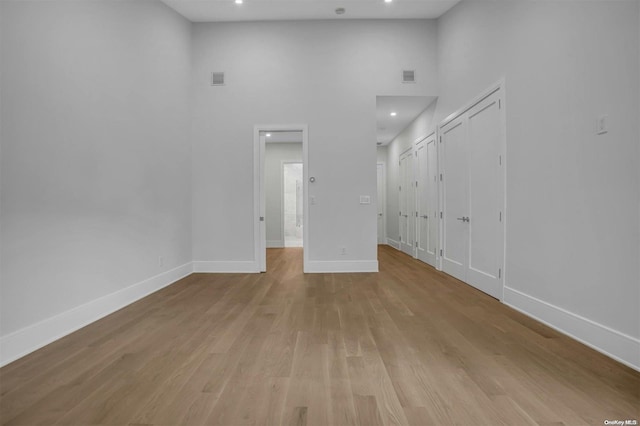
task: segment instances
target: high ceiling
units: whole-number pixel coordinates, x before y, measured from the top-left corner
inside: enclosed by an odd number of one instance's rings
[[[377,142],[383,145],[387,145],[423,111],[437,98],[430,96],[378,96],[376,99],[376,106],[377,138]],[[395,115],[390,115],[395,112]]]
[[[196,22],[268,21],[283,20],[368,19],[435,19],[439,17],[461,0],[393,0],[389,2],[381,0],[242,0],[242,4],[236,4],[234,0],[161,0],[166,4],[191,21]],[[412,96],[378,96],[377,101],[377,142],[386,146],[433,101],[436,97]],[[295,133],[272,132],[274,136],[267,142],[299,142],[299,136]],[[344,8],[345,12],[339,16],[335,11],[339,8]],[[390,116],[390,112],[396,112],[396,116]]]
[[[434,19],[439,17],[460,0],[394,0],[388,3],[382,0],[243,0],[243,4],[237,4],[232,0],[161,0],[166,4],[188,19],[193,22],[248,21],[293,20],[350,19]],[[335,14],[337,8],[344,8],[346,13],[339,15]]]

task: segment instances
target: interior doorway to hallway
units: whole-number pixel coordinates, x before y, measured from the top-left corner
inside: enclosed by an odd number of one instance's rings
[[[262,273],[267,271],[267,248],[302,247],[303,270],[307,270],[308,258],[308,215],[307,130],[307,125],[255,125],[254,130],[254,212],[256,217],[254,230],[255,248],[255,257]]]

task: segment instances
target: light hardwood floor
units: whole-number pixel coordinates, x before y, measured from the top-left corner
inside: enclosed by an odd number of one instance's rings
[[[430,425],[458,424],[467,425],[569,425],[586,424],[603,425],[604,420],[640,419],[640,374],[512,310],[484,294],[393,249],[379,247],[380,274],[301,274],[302,253],[301,249],[269,249],[267,274],[195,274],[5,367],[0,370],[0,424],[13,425],[179,425],[246,425],[251,424],[284,425]]]

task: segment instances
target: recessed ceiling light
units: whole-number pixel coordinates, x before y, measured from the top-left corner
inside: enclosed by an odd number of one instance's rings
[[[387,3],[390,3],[394,0],[384,0],[386,4]]]
[[[235,4],[242,4],[243,2],[243,0],[235,0]]]
[[[392,116],[392,117],[397,115],[397,113],[396,112],[392,112],[391,111],[390,116]]]
[[[265,137],[266,136],[267,137],[271,137],[271,134],[270,133],[266,133]]]

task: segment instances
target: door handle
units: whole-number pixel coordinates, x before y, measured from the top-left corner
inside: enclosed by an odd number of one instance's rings
[[[460,217],[462,218],[457,218],[455,219],[460,220],[464,222],[470,222],[470,221],[469,217]]]
[[[378,216],[381,216],[379,217],[383,216],[383,213],[378,213]]]
[[[420,216],[425,219],[428,219],[428,217],[429,216],[425,215]]]
[[[409,216],[407,215],[403,215],[403,217],[407,218]]]

